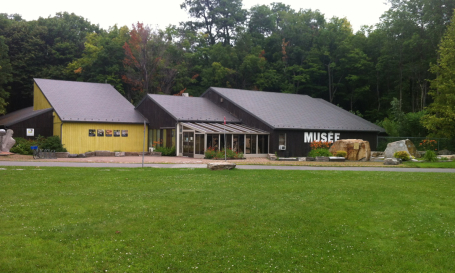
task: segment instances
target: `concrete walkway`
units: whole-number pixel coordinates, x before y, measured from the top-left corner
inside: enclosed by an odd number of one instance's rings
[[[419,172],[442,173],[455,173],[455,169],[427,168],[397,168],[375,167],[324,167],[302,166],[281,166],[259,165],[237,165],[236,169],[263,170],[295,170],[318,171],[367,171],[390,172]],[[21,167],[25,166],[46,167],[94,167],[117,168],[138,168],[142,167],[142,164],[132,163],[94,163],[72,162],[58,162],[28,161],[24,162],[18,161],[0,161],[0,166],[16,166]],[[207,168],[207,164],[156,164],[146,163],[143,167],[152,168]]]

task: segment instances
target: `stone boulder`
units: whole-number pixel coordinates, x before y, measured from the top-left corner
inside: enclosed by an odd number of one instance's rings
[[[410,156],[413,156],[417,158],[420,157],[420,152],[419,154],[414,144],[408,139],[404,140],[402,140],[390,143],[388,143],[387,147],[384,153],[384,157],[387,158],[393,158],[395,153],[399,151],[403,151],[407,152]]]
[[[230,170],[235,168],[236,166],[236,164],[234,163],[220,162],[216,162],[214,163],[209,163],[207,164],[207,168],[211,170]]]
[[[115,152],[115,157],[124,157],[125,156],[125,152]]]
[[[5,132],[6,131],[2,129],[1,131],[0,129],[0,152],[5,152],[9,153],[11,148],[13,147],[16,142],[12,137],[13,135],[13,130],[9,129]]]
[[[371,151],[369,142],[361,139],[343,139],[335,142],[331,147],[329,151],[333,154],[336,154],[337,151],[344,151],[347,153],[346,160],[357,161],[370,161]]]
[[[384,160],[384,165],[399,165],[400,163],[400,161],[396,158],[387,158],[385,159]]]
[[[109,157],[113,156],[111,157],[115,156],[115,153],[114,152],[106,151],[95,151],[95,156],[100,157]]]
[[[451,155],[452,153],[452,152],[446,149],[444,149],[439,151],[438,150],[438,155]]]

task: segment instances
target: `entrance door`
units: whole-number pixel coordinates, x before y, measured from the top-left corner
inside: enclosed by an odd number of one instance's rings
[[[183,156],[194,157],[194,133],[192,132],[183,132]]]

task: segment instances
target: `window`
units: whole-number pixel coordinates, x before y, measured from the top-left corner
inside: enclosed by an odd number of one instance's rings
[[[279,133],[279,145],[283,145],[286,146],[286,135],[285,133],[281,133],[280,135]]]
[[[268,135],[258,135],[258,153],[261,154],[267,154],[268,152]]]
[[[202,134],[196,134],[196,148],[195,153],[198,154],[204,154],[204,135]]]
[[[256,135],[245,135],[246,137],[246,146],[245,153],[248,154],[256,154]]]

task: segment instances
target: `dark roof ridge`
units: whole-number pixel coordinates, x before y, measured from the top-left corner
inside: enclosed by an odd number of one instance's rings
[[[151,95],[161,95],[159,94],[152,94],[148,93],[146,97],[156,103],[156,105],[157,105],[163,110],[167,113],[178,122],[178,118],[176,117],[170,112],[165,108],[158,102],[151,97]],[[142,104],[142,101],[141,102]],[[139,104],[138,105],[139,107]]]
[[[33,110],[33,106],[29,107],[23,108],[9,113],[3,116],[0,116],[0,123],[2,120],[6,120],[15,114],[16,114],[20,111],[27,113],[24,115],[22,115],[18,118],[8,122],[9,123],[6,123],[1,125],[10,126],[11,124],[15,124],[34,117],[47,112],[50,111],[54,110],[53,108],[49,108],[37,110]]]
[[[252,116],[254,116],[254,117],[268,126],[273,129],[278,129],[277,127],[273,126],[253,113],[243,107],[235,102],[226,97],[217,91],[215,88],[219,88],[221,87],[209,87],[201,96],[201,97],[205,95],[209,90],[213,90],[215,92],[220,96],[227,100],[233,104],[246,112]],[[222,89],[231,89],[233,88],[220,88]],[[235,89],[238,90],[242,90],[240,89]],[[247,90],[245,91],[249,91],[251,90]],[[252,92],[256,92],[258,91],[254,91]],[[259,92],[263,92],[265,91],[261,91]]]

